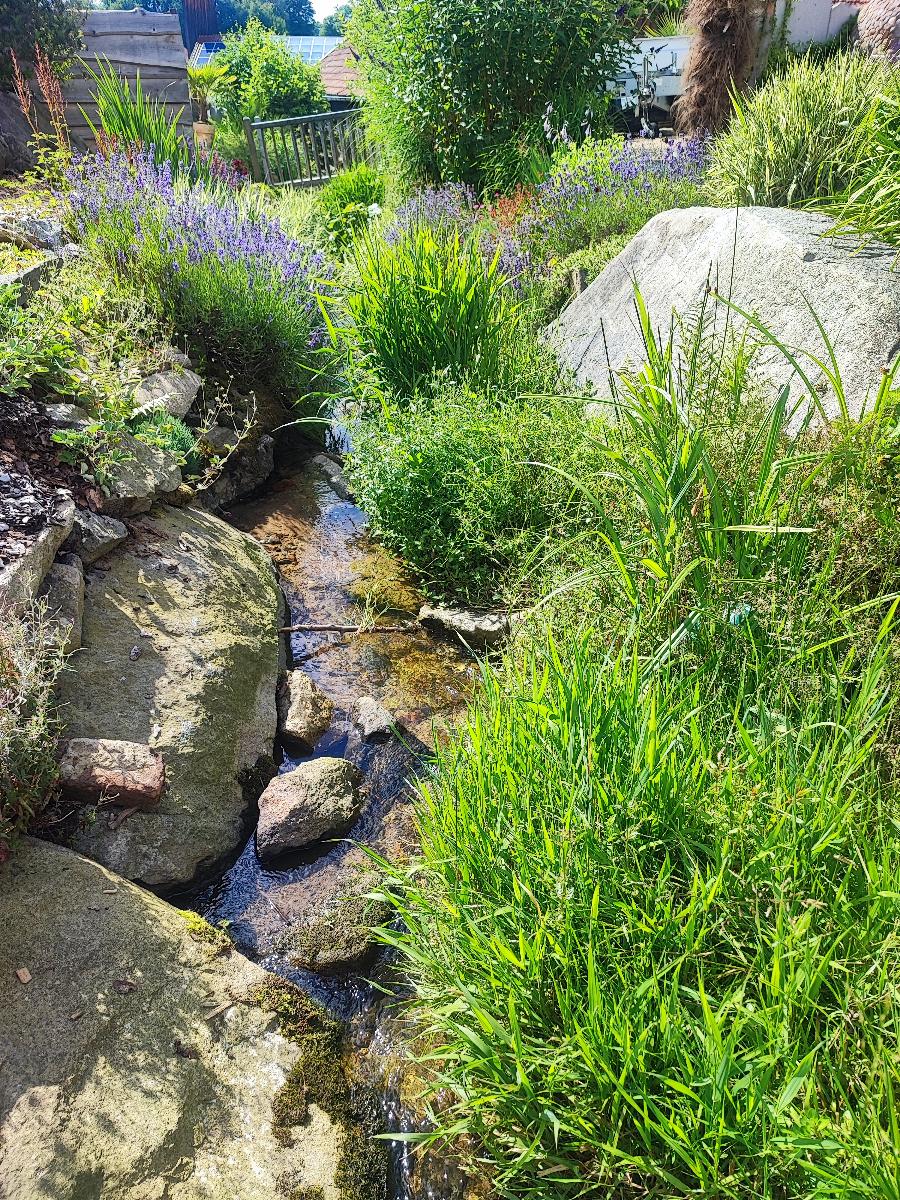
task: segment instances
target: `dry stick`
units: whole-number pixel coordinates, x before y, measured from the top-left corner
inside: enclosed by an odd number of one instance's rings
[[[297,625],[281,628],[279,632],[286,633],[300,632],[305,633],[333,633],[352,634],[371,633],[388,634],[408,632],[417,626],[417,622],[410,621],[400,625],[386,626],[376,625],[372,626],[360,625]]]

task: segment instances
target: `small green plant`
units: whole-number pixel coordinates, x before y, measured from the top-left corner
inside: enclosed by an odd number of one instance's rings
[[[210,118],[209,105],[215,98],[217,90],[225,86],[229,78],[227,67],[217,62],[210,62],[200,66],[188,66],[188,75],[191,98],[197,107],[197,120],[202,123],[208,123]]]
[[[753,93],[734,97],[734,111],[726,130],[712,143],[707,188],[712,203],[727,205],[744,204],[799,207],[826,200],[852,184],[859,162],[870,152],[871,124],[868,116],[877,97],[889,85],[890,67],[853,51],[839,54],[821,63],[810,57],[792,60]]]
[[[331,244],[340,251],[346,249],[370,224],[380,213],[385,201],[385,181],[380,173],[366,164],[359,164],[341,173],[322,188],[318,198],[318,205],[324,217],[325,225]]]
[[[5,610],[0,635],[0,864],[10,853],[17,839],[40,814],[53,792],[57,778],[55,743],[57,726],[53,700],[54,683],[63,665],[60,635],[47,620],[44,610],[35,605],[20,616]]]
[[[499,268],[499,253],[486,265],[475,238],[461,236],[458,230],[415,225],[389,245],[372,235],[363,239],[354,250],[355,279],[341,291],[334,290],[328,298],[334,312],[339,301],[346,315],[339,332],[359,364],[369,366],[384,387],[399,397],[411,397],[419,386],[426,386],[436,372],[447,370],[477,380],[488,381],[500,378],[505,341],[514,337],[518,310],[506,280]]]

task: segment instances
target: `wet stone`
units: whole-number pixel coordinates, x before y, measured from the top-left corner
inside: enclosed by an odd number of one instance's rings
[[[259,801],[260,816],[257,831],[257,850],[261,860],[268,861],[285,852],[301,849],[326,837],[345,831],[358,813],[361,805],[360,787],[363,781],[361,773],[349,761],[333,758],[321,758],[303,764],[273,779],[264,790]]]

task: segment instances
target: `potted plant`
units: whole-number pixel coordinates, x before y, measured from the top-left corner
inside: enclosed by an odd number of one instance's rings
[[[210,150],[214,139],[215,127],[210,121],[209,106],[217,88],[226,80],[227,68],[211,62],[204,65],[188,68],[190,94],[196,108],[197,119],[193,124],[195,142],[199,150]]]

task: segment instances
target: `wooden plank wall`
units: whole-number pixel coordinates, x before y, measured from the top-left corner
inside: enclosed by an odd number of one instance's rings
[[[85,15],[83,60],[94,70],[98,60],[108,60],[115,70],[133,82],[139,71],[144,94],[163,99],[167,112],[174,116],[183,107],[179,128],[185,136],[190,136],[192,120],[187,77],[187,55],[183,44],[177,15],[151,13],[139,8],[131,10],[94,10]],[[97,124],[96,106],[91,102],[94,84],[76,65],[71,78],[64,86],[67,121],[73,134],[89,146],[93,141],[82,107]]]

